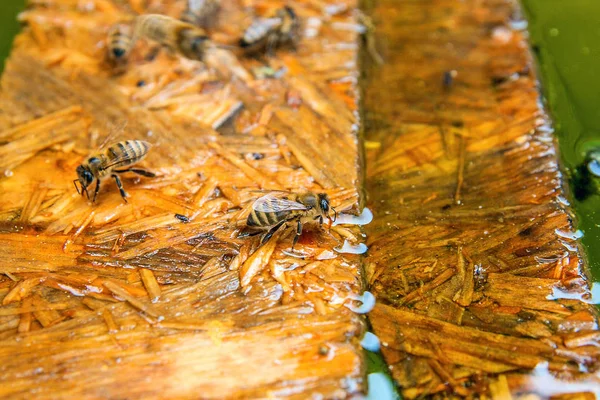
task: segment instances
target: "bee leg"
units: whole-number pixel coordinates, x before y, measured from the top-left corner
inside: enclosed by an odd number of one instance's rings
[[[156,177],[156,174],[152,172],[144,170],[145,169],[132,168],[128,168],[130,169],[119,170],[115,170],[115,172],[120,173],[128,172],[132,172],[145,177]]]
[[[286,221],[282,221],[276,225],[269,230],[261,239],[261,245],[267,242],[273,235],[285,222]]]
[[[152,48],[151,48],[148,54],[146,55],[145,60],[148,61],[153,61],[158,55],[161,49],[161,46],[156,46]]]
[[[298,219],[297,224],[297,228],[295,238],[294,236],[292,247],[292,252],[294,249],[294,247],[297,243],[302,233],[302,224],[300,219]]]
[[[95,203],[97,195],[99,191],[100,187],[100,179],[97,179],[93,198],[92,202]],[[89,196],[88,194],[88,198],[89,200]],[[86,191],[87,193],[87,190]]]
[[[81,192],[79,188],[76,183],[77,183],[78,179],[75,179],[73,182],[73,183],[76,188],[78,194],[81,194]]]
[[[121,195],[124,201],[127,203],[126,195],[127,197],[127,195],[122,185],[122,183],[118,175],[114,174],[110,175],[114,178]]]
[[[272,57],[274,56],[275,48],[277,44],[278,39],[276,35],[270,35],[267,39],[266,47],[266,51],[267,57],[271,58]]]

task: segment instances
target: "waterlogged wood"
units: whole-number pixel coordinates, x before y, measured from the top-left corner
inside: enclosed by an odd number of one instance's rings
[[[367,176],[367,189],[375,219],[366,227],[369,249],[367,274],[378,303],[368,317],[382,344],[382,352],[405,398],[448,397],[515,398],[519,396],[581,398],[598,389],[599,352],[598,315],[590,299],[591,295],[582,254],[577,241],[570,210],[566,204],[551,127],[544,110],[540,109],[538,89],[520,20],[514,2],[507,0],[460,1],[410,1],[380,0],[373,11],[387,63],[370,71],[365,91]]]
[[[0,96],[0,375],[2,398],[344,398],[364,391],[362,351],[358,339],[364,330],[363,320],[343,305],[364,290],[359,273],[359,257],[335,253],[325,261],[317,258],[347,240],[361,238],[356,229],[337,227],[330,233],[308,226],[293,253],[289,254],[295,227],[277,232],[274,239],[258,250],[257,237],[239,237],[253,200],[272,190],[326,192],[339,212],[359,209],[359,182],[356,108],[357,40],[356,26],[354,0],[342,1],[342,11],[333,16],[326,12],[326,3],[299,1],[292,4],[308,28],[296,52],[280,49],[273,57],[247,58],[226,49],[212,49],[204,63],[170,54],[141,39],[133,50],[128,65],[113,69],[106,60],[106,35],[112,23],[126,23],[136,14],[147,12],[178,16],[186,8],[185,0],[152,2],[36,0],[19,16],[24,25],[3,75]],[[104,181],[95,205],[76,193],[73,183],[76,166],[108,139],[109,143],[131,138],[148,141],[153,145],[142,166],[158,174],[156,178],[122,177],[129,201],[124,203],[112,181]],[[234,45],[254,15],[268,14],[285,2],[223,0],[220,22],[212,31],[215,42]],[[266,66],[283,74],[277,78],[261,78],[254,72]]]

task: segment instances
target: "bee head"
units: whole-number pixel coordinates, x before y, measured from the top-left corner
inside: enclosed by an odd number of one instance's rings
[[[87,187],[89,187],[93,181],[94,177],[90,170],[83,165],[79,165],[76,170],[78,177],[74,182],[79,181],[81,188],[81,194],[86,193],[87,195]],[[78,191],[79,193],[79,188],[75,185]],[[89,198],[89,193],[88,196]]]
[[[113,58],[118,60],[119,59],[123,58],[126,54],[127,52],[125,49],[116,47],[112,49],[112,54]]]
[[[334,223],[337,218],[337,213],[334,208],[330,206],[330,203],[327,194],[323,193],[319,193],[321,194],[318,194],[318,203],[322,213],[324,217],[331,218],[329,217],[330,213],[330,210],[334,212],[334,218],[332,219]]]
[[[196,29],[185,29],[181,34],[181,49],[184,55],[189,58],[197,60],[202,60],[209,40],[208,36],[202,30]]]

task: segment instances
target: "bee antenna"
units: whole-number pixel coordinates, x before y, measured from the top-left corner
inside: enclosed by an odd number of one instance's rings
[[[87,187],[84,187],[82,184],[82,196],[84,191],[86,195],[88,200],[90,199],[89,194]]]
[[[334,213],[334,217],[333,221],[334,223],[337,219],[337,210],[336,212],[335,208],[331,207],[331,209],[332,209]]]
[[[76,189],[78,194],[83,194],[80,191],[79,187],[77,186],[76,181],[77,183],[79,179],[75,179],[74,181],[73,179],[73,183]]]

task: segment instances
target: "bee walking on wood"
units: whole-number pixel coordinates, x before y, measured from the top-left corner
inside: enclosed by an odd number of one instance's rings
[[[115,63],[125,63],[133,46],[133,31],[130,25],[122,23],[118,23],[111,27],[108,33],[107,47],[108,49],[108,58]]]
[[[130,167],[142,160],[147,154],[151,146],[150,143],[139,140],[127,140],[125,141],[116,143],[108,147],[105,151],[91,156],[75,169],[79,177],[73,181],[78,193],[82,195],[85,193],[89,199],[88,187],[96,180],[96,184],[92,202],[95,202],[98,193],[100,188],[100,184],[103,179],[109,176],[113,177],[118,187],[123,200],[127,202],[126,197],[127,195],[122,185],[119,174],[126,172],[132,172],[147,177],[155,177],[154,173],[138,168],[132,168]],[[81,186],[81,190],[77,185],[77,181]]]
[[[269,18],[260,18],[254,21],[245,31],[243,36],[240,40],[240,46],[248,52],[255,52],[261,50],[266,50],[267,54],[271,54],[275,48],[288,44],[295,48],[300,36],[300,21],[292,7],[286,6],[277,10],[274,16]]]
[[[216,23],[218,15],[221,5],[219,0],[188,0],[188,7],[181,16],[181,20],[183,21],[200,27],[206,29],[213,27]]]
[[[202,60],[209,45],[209,38],[204,30],[196,26],[165,15],[153,14],[146,14],[136,17],[134,31],[134,39],[144,38],[155,41],[166,47],[173,52],[178,51],[188,58],[198,60]]]
[[[327,195],[322,193],[318,194],[310,192],[300,194],[293,194],[286,197],[277,197],[271,193],[258,199],[253,203],[251,212],[248,216],[246,223],[248,227],[259,230],[268,230],[266,234],[262,237],[261,243],[265,243],[282,225],[296,220],[297,227],[292,246],[293,249],[302,233],[303,225],[308,222],[318,221],[321,226],[326,218],[333,222],[337,219],[337,213],[330,203]],[[330,216],[333,212],[333,218]]]

